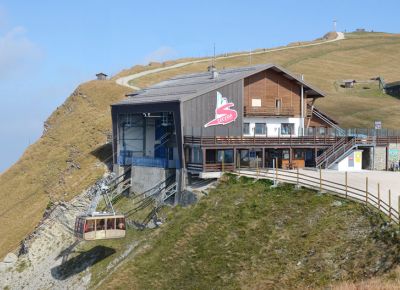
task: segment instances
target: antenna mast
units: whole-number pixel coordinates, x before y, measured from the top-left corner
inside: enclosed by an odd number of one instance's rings
[[[216,67],[215,66],[216,51],[216,48],[215,43],[214,41],[213,48],[213,53],[212,64],[212,68]]]

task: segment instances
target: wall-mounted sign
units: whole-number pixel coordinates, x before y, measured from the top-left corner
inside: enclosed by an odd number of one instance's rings
[[[376,131],[377,130],[383,129],[382,128],[382,122],[380,121],[375,121],[374,123]]]
[[[356,152],[354,153],[355,155],[355,163],[360,164],[362,161],[362,156],[361,152]]]
[[[234,103],[229,103],[226,98],[222,97],[221,93],[217,91],[217,99],[215,113],[215,118],[203,126],[206,127],[220,125],[225,125],[235,121],[236,120],[238,115],[236,110],[230,108],[234,106]]]

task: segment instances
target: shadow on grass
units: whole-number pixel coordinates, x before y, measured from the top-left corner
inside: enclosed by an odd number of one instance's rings
[[[52,277],[58,280],[63,280],[67,279],[72,276],[80,273],[104,259],[112,255],[116,252],[113,248],[102,246],[96,246],[91,249],[85,252],[80,253],[79,255],[72,258],[63,263],[62,264],[51,269],[51,273]]]
[[[91,150],[91,154],[97,158],[97,159],[103,163],[111,170],[112,168],[113,159],[112,158],[112,145],[111,143],[107,143],[98,147],[92,151]]]

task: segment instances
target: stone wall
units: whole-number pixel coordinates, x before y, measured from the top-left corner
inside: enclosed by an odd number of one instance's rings
[[[374,170],[385,170],[386,168],[386,147],[377,147],[379,146],[375,147],[374,160]]]

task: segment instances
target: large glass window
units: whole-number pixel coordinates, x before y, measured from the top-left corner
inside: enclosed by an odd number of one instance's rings
[[[202,152],[200,147],[193,147],[192,151],[193,157],[192,162],[195,163],[201,164],[202,162]]]
[[[217,159],[219,163],[223,163],[221,162],[228,163],[233,163],[233,150],[218,150],[217,153]]]
[[[250,124],[248,123],[244,123],[243,126],[243,134],[245,135],[249,135],[250,133]]]
[[[281,126],[281,134],[284,135],[293,135],[294,133],[294,123],[282,123]]]
[[[264,123],[256,123],[255,126],[255,134],[260,135],[265,135],[266,131],[266,124]]]

